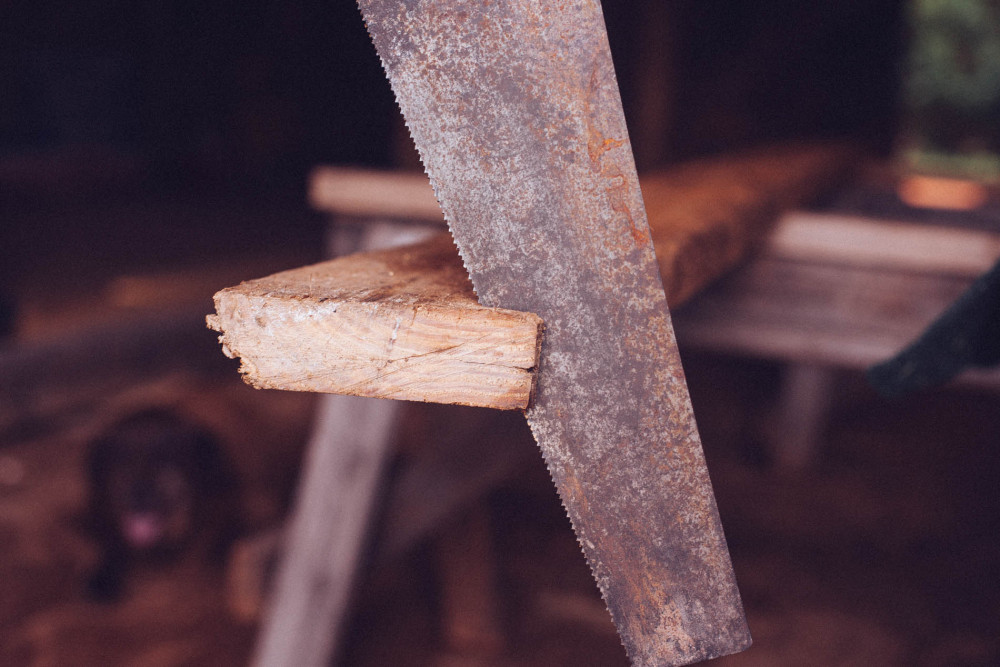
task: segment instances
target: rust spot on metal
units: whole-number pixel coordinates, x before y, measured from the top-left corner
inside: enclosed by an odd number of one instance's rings
[[[588,141],[588,152],[591,160],[594,164],[596,168],[600,171],[600,158],[609,150],[620,147],[624,144],[624,140],[619,140],[608,138],[604,138],[597,135],[591,135]]]
[[[646,246],[652,242],[647,223],[643,228],[635,219],[626,201],[628,182],[620,167],[613,161],[603,159],[605,154],[614,149],[623,147],[626,143],[624,140],[605,137],[596,129],[589,93],[585,98],[587,102],[586,106],[587,130],[587,149],[593,170],[609,183],[605,188],[611,208],[626,220],[634,242],[639,246]],[[588,86],[588,92],[597,88],[599,84],[597,77],[598,72],[596,68],[591,75]]]

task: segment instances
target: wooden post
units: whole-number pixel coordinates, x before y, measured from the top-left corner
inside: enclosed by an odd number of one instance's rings
[[[782,472],[797,473],[806,469],[814,463],[820,447],[832,401],[832,392],[836,371],[830,367],[805,363],[791,363],[785,368],[773,436],[770,444],[776,468]]]
[[[488,507],[481,501],[473,506],[456,522],[442,533],[437,544],[438,565],[442,584],[441,596],[443,624],[443,637],[449,663],[467,665],[486,664],[496,659],[502,648],[503,638],[498,612],[499,608],[496,587],[495,558]]]
[[[284,556],[279,567],[274,594],[269,604],[253,660],[257,667],[324,667],[336,650],[340,628],[347,609],[368,530],[371,515],[399,408],[399,402],[346,396],[324,396],[320,404],[320,411],[308,449]]]

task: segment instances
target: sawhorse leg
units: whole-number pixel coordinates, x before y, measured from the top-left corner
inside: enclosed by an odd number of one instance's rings
[[[327,665],[336,651],[340,631],[354,585],[385,464],[395,433],[399,402],[343,396],[322,396],[313,435],[308,447],[287,541],[252,663],[260,667],[319,667]]]

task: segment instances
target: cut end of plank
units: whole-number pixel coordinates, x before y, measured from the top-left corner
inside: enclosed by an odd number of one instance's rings
[[[535,314],[479,306],[449,235],[443,233],[424,243],[386,251],[362,253],[269,276],[222,290],[215,295],[216,314],[207,316],[208,327],[219,332],[224,354],[240,358],[243,379],[254,387],[342,394],[509,409],[525,409],[530,401],[543,321]]]

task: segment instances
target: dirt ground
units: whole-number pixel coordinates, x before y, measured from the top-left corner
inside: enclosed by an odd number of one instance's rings
[[[890,404],[870,394],[858,376],[842,376],[831,425],[812,470],[794,476],[774,472],[761,443],[776,367],[692,354],[688,362],[689,379],[722,515],[756,645],[745,654],[717,660],[718,665],[990,665],[1000,663],[1000,548],[996,537],[1000,516],[997,395],[972,391],[944,391]],[[82,517],[86,497],[81,463],[90,426],[80,424],[0,446],[0,665],[233,665],[246,662],[256,628],[227,611],[224,572],[194,555],[164,565],[139,567],[129,575],[125,600],[106,606],[84,600],[83,582],[97,554]],[[489,493],[481,505],[488,520],[491,564],[469,570],[492,581],[469,581],[469,588],[493,590],[492,642],[455,643],[444,606],[448,574],[462,554],[441,555],[450,531],[464,530],[458,519],[399,560],[365,571],[347,627],[341,665],[626,665],[626,661],[539,457],[533,466]],[[286,478],[297,458],[312,409],[310,396],[253,391],[231,378],[184,378],[155,382],[132,393],[172,397],[215,414],[249,444],[241,469],[266,495],[282,459]]]

